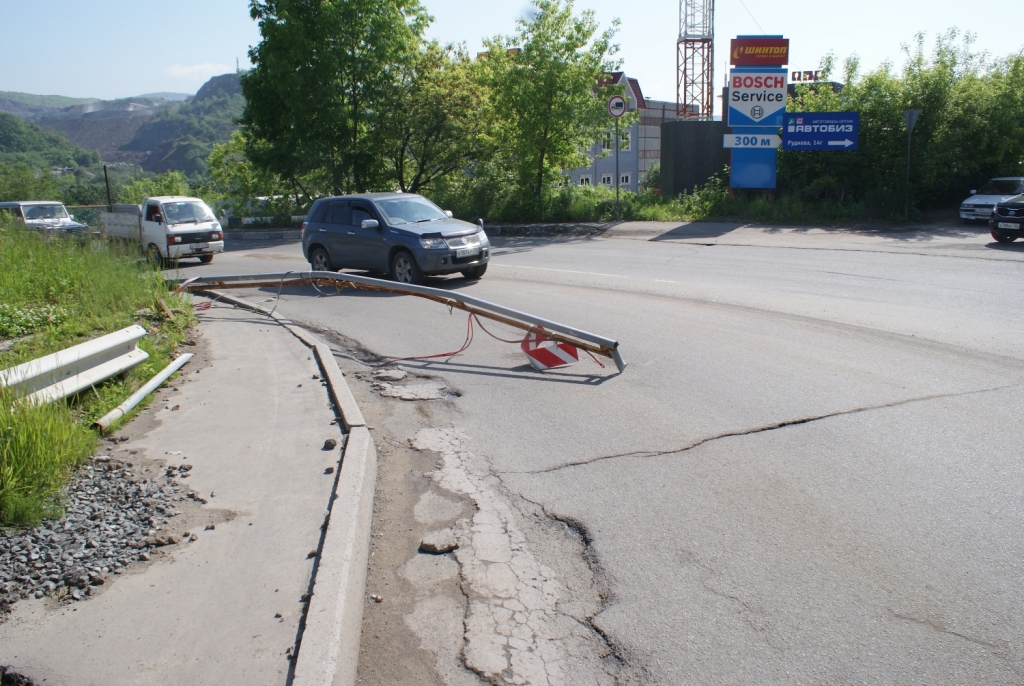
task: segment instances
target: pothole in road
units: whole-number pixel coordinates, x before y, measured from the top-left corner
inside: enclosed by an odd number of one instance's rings
[[[449,568],[448,573],[458,572],[466,599],[463,644],[464,665],[493,684],[615,684],[620,662],[603,639],[589,623],[601,606],[601,592],[584,560],[584,543],[527,502],[518,503],[506,493],[484,460],[468,450],[466,438],[456,430],[431,428],[418,431],[411,443],[415,449],[440,456],[439,468],[430,475],[443,490],[471,499],[476,509],[472,516],[458,520],[452,529],[458,546],[454,553],[458,566]],[[425,643],[432,635],[434,623],[421,621],[436,600],[428,595],[406,620]],[[407,563],[411,573],[427,576],[446,573],[419,561],[421,555]],[[538,550],[562,568],[557,570],[541,561]]]
[[[444,382],[432,376],[412,374],[405,370],[394,368],[373,372],[371,376],[372,382],[372,388],[384,397],[393,398],[406,401],[418,401],[445,400],[462,395],[458,391],[448,388]]]

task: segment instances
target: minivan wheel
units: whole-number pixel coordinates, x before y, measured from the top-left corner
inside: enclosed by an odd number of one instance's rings
[[[1010,235],[1002,232],[996,231],[992,231],[991,234],[994,239],[999,242],[1004,243],[1010,243],[1016,240],[1016,236]]]
[[[400,251],[393,257],[391,265],[391,277],[395,282],[418,285],[423,283],[423,275],[412,254],[407,251]]]
[[[326,250],[321,247],[315,247],[310,250],[309,257],[310,264],[313,271],[323,271],[332,272],[336,271],[332,264],[329,256]]]
[[[158,247],[154,244],[149,244],[146,251],[146,255],[147,259],[151,264],[162,267],[165,266],[165,261],[162,256]]]
[[[461,272],[466,279],[473,280],[479,279],[486,273],[487,267],[487,263],[473,268],[465,270]]]

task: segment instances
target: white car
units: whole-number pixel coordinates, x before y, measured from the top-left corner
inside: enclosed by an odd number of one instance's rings
[[[53,234],[65,234],[78,235],[89,226],[75,221],[73,216],[69,214],[62,203],[58,201],[19,201],[0,203],[0,213],[10,215],[16,220],[23,222],[27,228],[33,229],[48,235]]]
[[[967,199],[961,204],[959,212],[961,219],[967,222],[972,222],[978,220],[988,222],[996,205],[1024,192],[1024,177],[997,177],[989,180],[977,190],[971,190],[971,197]]]

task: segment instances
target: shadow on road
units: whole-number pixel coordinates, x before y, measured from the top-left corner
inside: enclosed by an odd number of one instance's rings
[[[1013,253],[1024,253],[1024,242],[1018,243],[1002,243],[994,241],[988,243],[985,247],[994,250]]]
[[[511,368],[504,368],[487,365],[476,365],[459,362],[454,358],[448,358],[443,361],[402,361],[402,366],[423,371],[442,372],[449,374],[459,374],[523,380],[522,379],[554,383],[595,386],[600,385],[618,375],[612,366],[606,365],[606,371],[611,370],[611,374],[605,375],[574,373],[568,370],[577,368],[575,366],[539,372],[527,363]],[[581,359],[580,364],[595,363]]]

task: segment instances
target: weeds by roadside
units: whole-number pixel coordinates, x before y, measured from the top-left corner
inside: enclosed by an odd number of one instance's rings
[[[8,351],[0,353],[0,369],[8,368],[139,322],[151,333],[139,345],[149,353],[149,359],[123,375],[69,399],[38,408],[16,402],[10,392],[0,393],[0,525],[34,524],[45,518],[61,515],[60,490],[73,469],[93,451],[98,434],[89,427],[94,420],[109,411],[170,362],[173,351],[183,341],[194,318],[189,301],[167,292],[160,271],[138,259],[134,247],[100,242],[79,243],[73,240],[47,239],[9,223],[0,225],[0,339],[19,338]],[[170,308],[174,318],[168,319],[158,304],[161,297]]]

